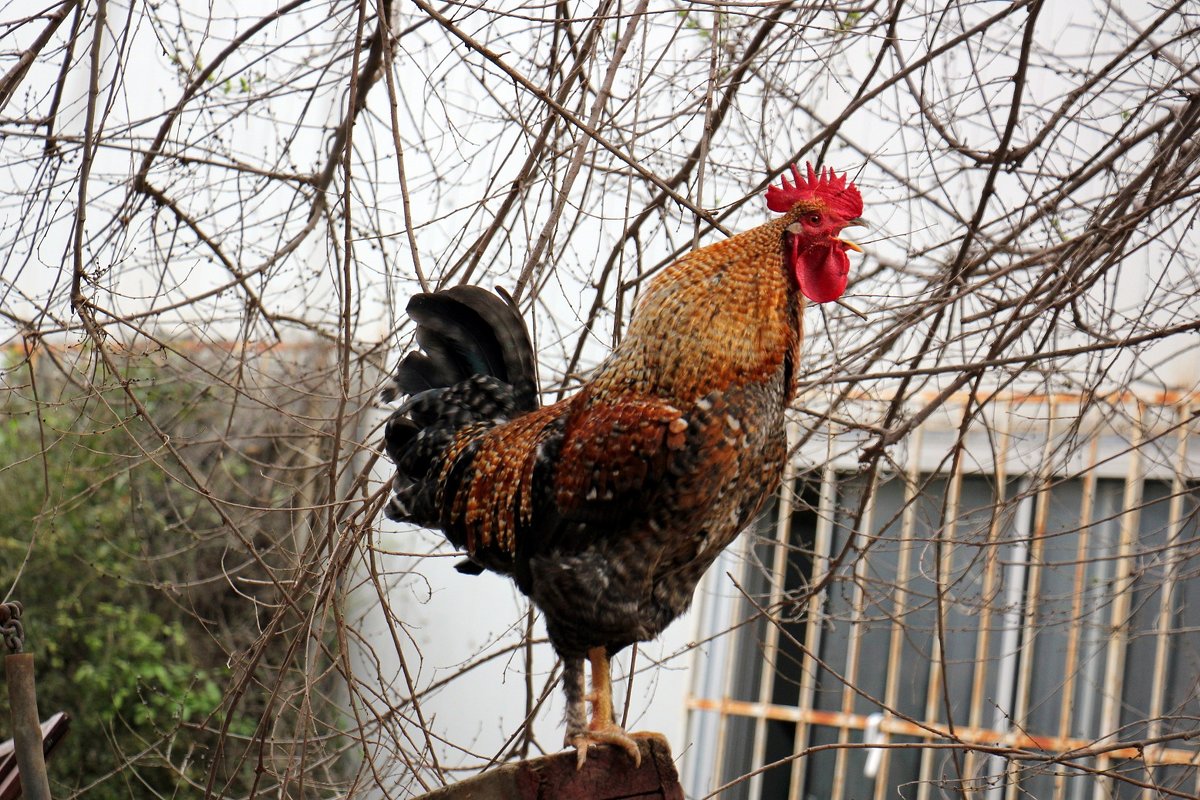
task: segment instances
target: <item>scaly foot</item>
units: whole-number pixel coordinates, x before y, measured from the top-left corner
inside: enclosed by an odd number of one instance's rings
[[[637,742],[618,725],[614,724],[604,725],[597,725],[593,723],[587,730],[568,736],[567,745],[576,747],[577,755],[577,769],[582,769],[587,759],[588,747],[595,745],[612,745],[623,749],[633,761],[635,769],[641,766],[641,752]],[[648,734],[634,734],[634,736],[644,736]],[[656,734],[649,735],[660,736]]]

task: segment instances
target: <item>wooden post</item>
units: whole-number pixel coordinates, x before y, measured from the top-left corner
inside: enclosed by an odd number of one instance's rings
[[[28,653],[9,654],[5,658],[5,674],[10,704],[16,759],[22,794],[29,800],[51,800],[43,748],[43,740],[36,702],[33,655]]]
[[[627,753],[613,747],[592,748],[582,769],[576,769],[576,755],[573,750],[520,762],[504,764],[479,775],[422,796],[419,800],[685,800],[670,751],[665,742],[655,737],[639,737],[637,741],[642,753],[641,766],[635,769]]]

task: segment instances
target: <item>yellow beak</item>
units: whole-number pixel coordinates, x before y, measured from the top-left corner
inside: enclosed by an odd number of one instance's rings
[[[845,227],[855,227],[853,226],[869,227],[868,223],[861,217],[857,217],[845,223]],[[846,248],[861,253],[865,252],[856,244],[848,240],[838,239]]]

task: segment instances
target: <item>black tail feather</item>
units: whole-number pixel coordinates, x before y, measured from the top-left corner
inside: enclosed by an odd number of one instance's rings
[[[395,494],[387,509],[389,517],[437,527],[435,502],[444,454],[459,429],[470,424],[494,425],[538,408],[536,365],[528,331],[513,301],[506,295],[498,296],[475,286],[460,286],[434,293],[415,295],[409,302],[408,313],[416,324],[415,340],[424,352],[414,351],[403,358],[382,398],[387,402],[404,396],[409,399],[393,413],[385,428],[384,441],[387,454],[396,465]]]
[[[460,375],[442,362],[436,361],[424,353],[417,351],[407,354],[393,376],[393,385],[385,388],[383,398],[387,403],[399,396],[414,395],[427,390],[449,386],[461,380]]]
[[[532,347],[526,327],[517,309],[511,302],[475,286],[458,286],[437,293],[416,295],[409,301],[408,314],[417,324],[416,339],[435,366],[439,379],[454,373],[457,382],[474,375],[490,375],[513,387],[517,411],[526,412],[537,408],[536,366]]]

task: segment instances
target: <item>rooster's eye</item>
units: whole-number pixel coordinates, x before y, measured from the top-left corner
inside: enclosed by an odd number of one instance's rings
[[[811,213],[805,220],[811,225],[819,225],[821,222],[821,216],[816,213]]]

